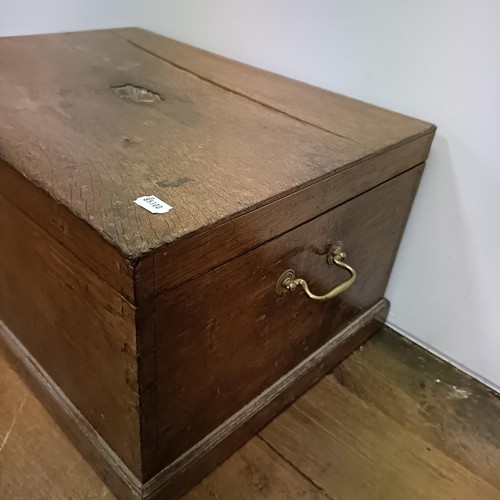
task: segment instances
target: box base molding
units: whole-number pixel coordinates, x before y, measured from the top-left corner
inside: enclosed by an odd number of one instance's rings
[[[226,458],[235,451],[285,408],[378,330],[385,321],[390,304],[386,299],[382,299],[369,309],[362,313],[336,335],[190,449],[143,484],[130,470],[102,438],[3,322],[0,321],[0,350],[26,381],[32,390],[80,452],[121,500],[178,499]]]
[[[96,431],[33,356],[29,352],[8,327],[0,319],[0,353],[4,355],[11,365],[27,384],[71,441],[88,462],[98,473],[111,490],[121,499],[135,499],[142,498],[142,483]]]

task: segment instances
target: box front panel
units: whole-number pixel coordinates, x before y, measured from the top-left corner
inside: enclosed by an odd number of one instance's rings
[[[140,474],[139,425],[135,331],[135,308],[70,252],[30,219],[0,195],[0,318],[64,393],[125,463],[136,475]]]
[[[145,444],[156,449],[156,471],[174,460],[331,338],[383,295],[394,258],[423,167],[418,167],[212,271],[157,298],[155,305],[157,401],[155,442]],[[345,261],[357,271],[357,279],[347,291],[329,301],[311,300],[300,290],[280,296],[276,291],[276,282],[285,270],[293,269],[299,277],[306,279],[312,291],[319,296],[350,277],[345,269],[327,263],[327,255],[332,245],[340,239],[347,254]]]

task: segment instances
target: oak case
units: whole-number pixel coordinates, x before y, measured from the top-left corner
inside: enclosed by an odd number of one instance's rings
[[[138,29],[126,29],[0,39],[0,58],[5,62],[0,83],[0,327],[3,350],[24,375],[64,429],[120,498],[177,498],[378,328],[388,310],[384,291],[435,130],[432,125],[237,63]],[[347,291],[329,302],[313,302],[300,291],[278,295],[275,284],[284,270],[293,269],[319,294],[346,279],[345,270],[327,264],[328,250],[340,239],[347,255],[346,260],[357,272],[357,279]],[[174,207],[168,214],[151,214],[132,203],[135,197],[154,194]],[[158,96],[148,102],[123,92],[129,86]]]

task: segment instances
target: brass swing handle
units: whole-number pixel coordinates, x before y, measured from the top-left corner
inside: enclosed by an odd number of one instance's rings
[[[345,291],[353,284],[356,279],[357,275],[356,271],[350,266],[344,262],[346,254],[342,249],[341,244],[336,244],[331,250],[327,256],[327,263],[335,265],[344,269],[350,273],[350,278],[336,286],[324,295],[317,295],[310,291],[309,287],[306,281],[301,278],[296,278],[295,270],[291,269],[284,272],[277,281],[276,288],[277,293],[280,295],[295,291],[299,285],[302,287],[307,296],[313,300],[320,301],[327,301],[339,295]]]

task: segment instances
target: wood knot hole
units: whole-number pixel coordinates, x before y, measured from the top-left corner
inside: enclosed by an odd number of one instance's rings
[[[119,97],[130,100],[134,102],[143,103],[150,103],[157,102],[163,100],[159,94],[145,88],[131,84],[124,84],[126,85],[114,86],[110,87]]]

